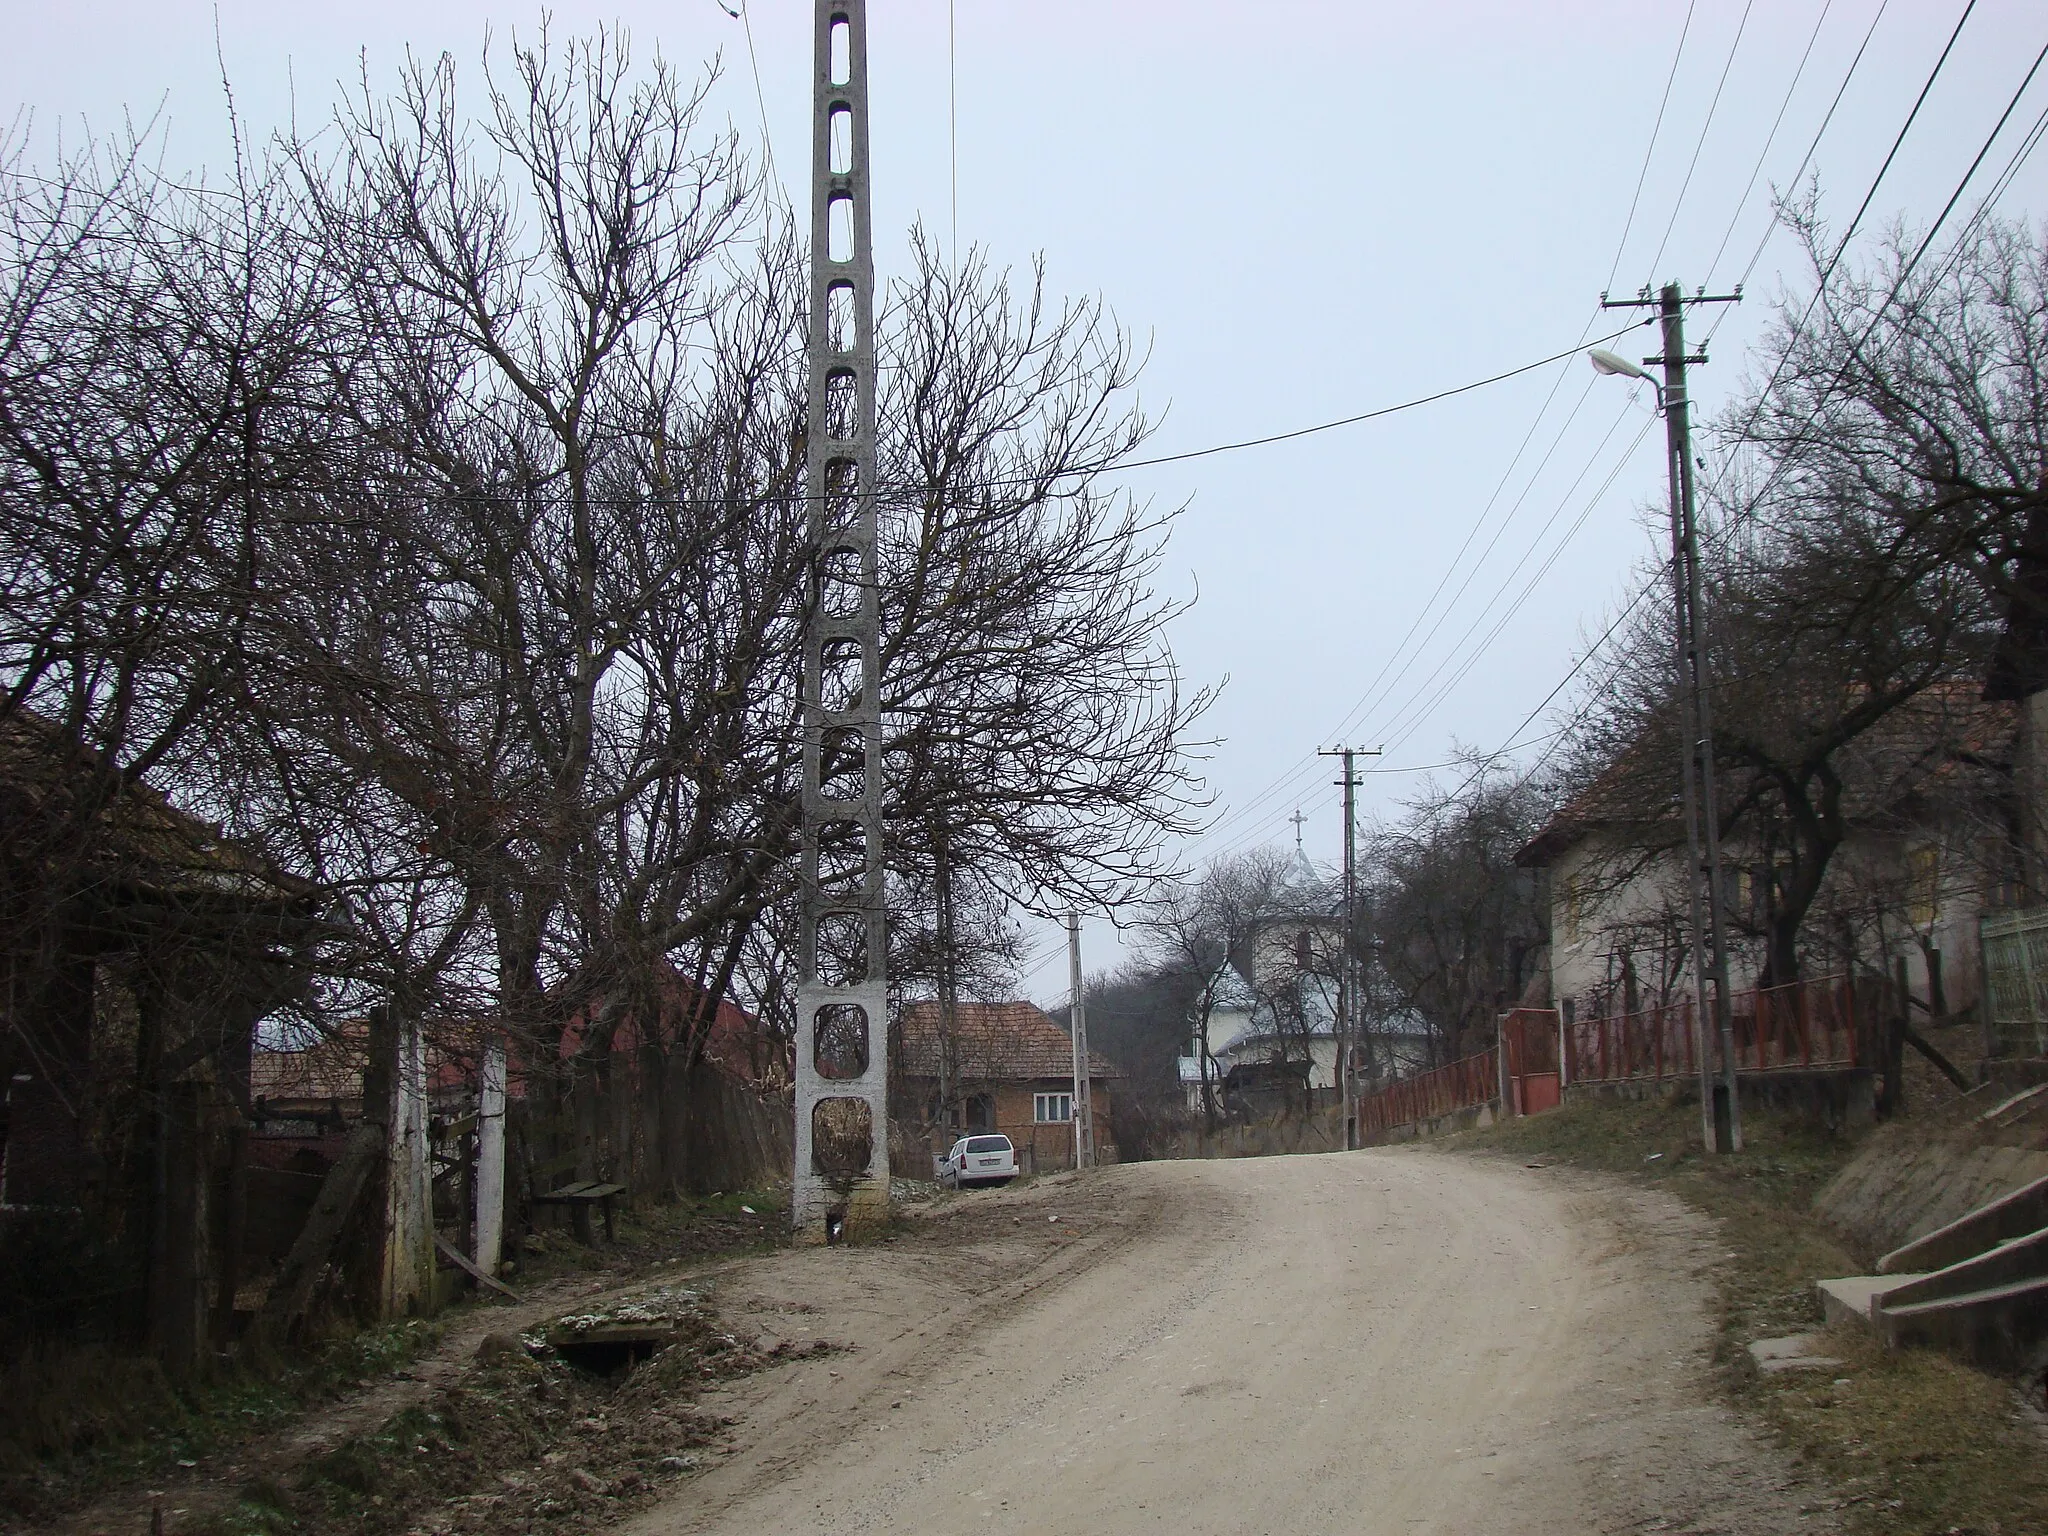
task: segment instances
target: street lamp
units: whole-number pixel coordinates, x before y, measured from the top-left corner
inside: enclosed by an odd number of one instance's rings
[[[1656,379],[1644,369],[1616,354],[1601,348],[1591,348],[1588,353],[1588,359],[1595,371],[1604,375],[1629,377],[1650,383],[1658,391],[1661,409],[1662,387]]]

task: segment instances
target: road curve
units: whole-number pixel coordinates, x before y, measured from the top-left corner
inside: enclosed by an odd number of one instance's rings
[[[638,1536],[897,1533],[1380,1533],[1787,1532],[1831,1529],[1825,1499],[1791,1477],[1782,1456],[1735,1423],[1710,1392],[1704,1272],[1713,1259],[1710,1228],[1665,1196],[1555,1169],[1413,1149],[1299,1157],[1134,1165],[950,1204],[965,1224],[952,1241],[778,1254],[727,1278],[717,1299],[748,1328],[850,1341],[852,1346],[740,1382],[724,1402],[743,1448],[626,1526]]]

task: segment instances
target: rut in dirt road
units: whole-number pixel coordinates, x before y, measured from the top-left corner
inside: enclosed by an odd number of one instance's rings
[[[785,1252],[729,1287],[723,1305],[848,1322],[861,1347],[833,1368],[768,1373],[733,1389],[748,1449],[625,1527],[640,1536],[709,1532],[1221,1532],[1552,1533],[1636,1530],[1760,1533],[1828,1530],[1822,1499],[1713,1401],[1708,1378],[1704,1223],[1665,1197],[1558,1171],[1418,1151],[1134,1165],[990,1201],[988,1251]],[[1100,1233],[1006,1276],[998,1259],[1003,1220],[1038,1223],[1082,1195],[1112,1214]]]

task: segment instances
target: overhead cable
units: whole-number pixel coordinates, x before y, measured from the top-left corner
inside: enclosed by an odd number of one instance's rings
[[[1680,63],[1698,0],[1690,0],[1670,69],[1665,84],[1623,230],[1606,286],[1611,289],[1635,217]]]
[[[1654,279],[1656,270],[1666,249],[1710,130],[1755,2],[1747,0],[1711,101],[1684,178],[1681,183],[1667,226],[1656,252],[1649,264],[1649,275]]]

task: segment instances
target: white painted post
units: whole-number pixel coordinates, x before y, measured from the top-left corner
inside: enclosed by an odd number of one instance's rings
[[[506,1063],[503,1041],[495,1036],[485,1044],[479,1074],[475,1181],[474,1262],[486,1275],[497,1275],[502,1256],[505,1168]]]

